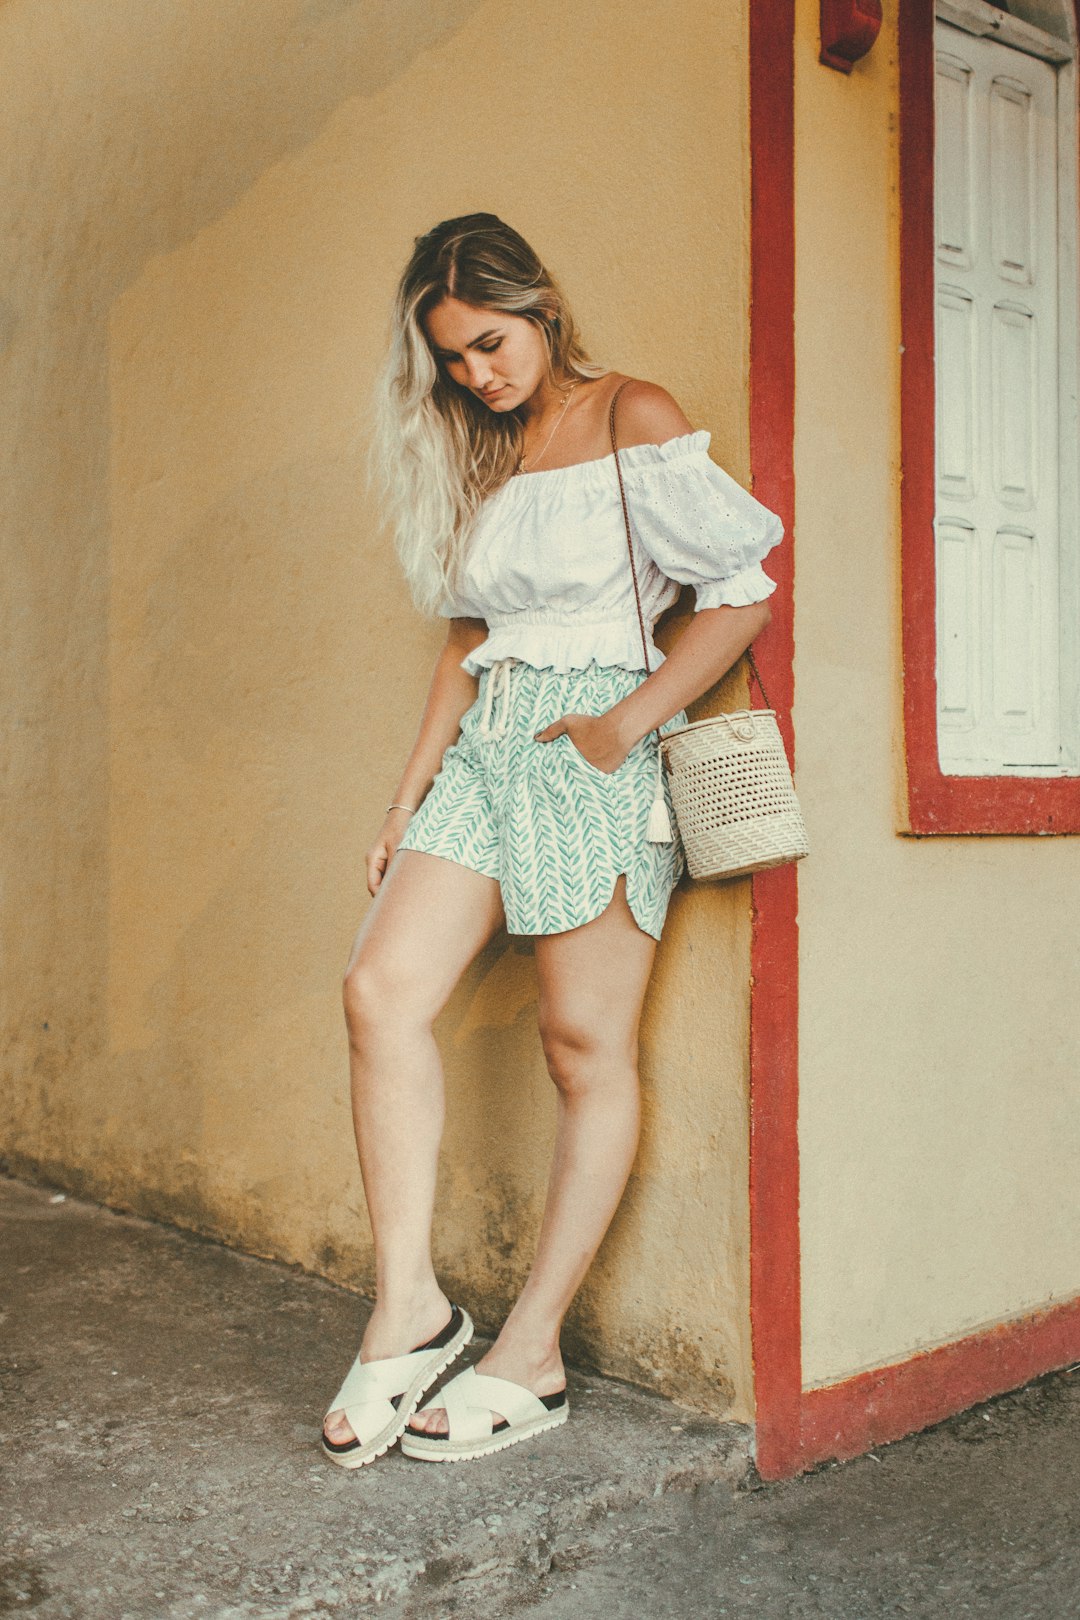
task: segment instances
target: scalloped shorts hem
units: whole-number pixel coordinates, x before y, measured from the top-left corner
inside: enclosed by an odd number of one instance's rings
[[[586,760],[566,733],[547,743],[536,742],[534,734],[565,714],[602,714],[645,679],[645,671],[595,663],[568,673],[507,658],[482,671],[476,700],[463,717],[459,738],[447,748],[432,785],[397,848],[425,851],[459,863],[499,882],[508,934],[537,937],[568,931],[595,919],[610,905],[618,877],[625,873],[627,902],[638,927],[659,941],[673,890],[686,868],[666,777],[663,785],[674,835],[671,844],[649,843],[645,834],[657,780],[657,741],[655,731],[637,743],[617,769],[607,774]],[[660,731],[685,723],[685,711],[678,712]]]

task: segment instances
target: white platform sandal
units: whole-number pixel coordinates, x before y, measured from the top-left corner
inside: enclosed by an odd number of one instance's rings
[[[334,1462],[347,1469],[355,1469],[373,1461],[398,1440],[426,1391],[471,1341],[474,1331],[473,1321],[461,1307],[452,1304],[450,1319],[445,1328],[423,1345],[404,1355],[361,1363],[359,1352],[323,1419],[322,1451]],[[355,1438],[337,1443],[328,1439],[325,1433],[326,1416],[342,1409]]]
[[[473,1365],[456,1375],[420,1409],[446,1408],[449,1432],[443,1435],[418,1431],[407,1426],[402,1436],[401,1451],[410,1457],[436,1461],[460,1461],[474,1459],[505,1448],[565,1423],[570,1415],[565,1389],[543,1397],[516,1383],[491,1375],[478,1373]],[[498,1424],[492,1423],[495,1411],[505,1415]]]

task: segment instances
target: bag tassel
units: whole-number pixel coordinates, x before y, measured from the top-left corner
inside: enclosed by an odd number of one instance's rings
[[[647,841],[654,843],[673,843],[673,833],[664,791],[662,754],[658,746],[657,753],[657,780],[655,797],[650,810],[647,829]]]

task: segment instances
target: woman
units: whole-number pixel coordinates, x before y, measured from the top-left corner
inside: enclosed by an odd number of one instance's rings
[[[400,558],[418,607],[450,619],[415,742],[366,863],[373,903],[352,949],[345,981],[355,1132],[375,1246],[377,1297],[359,1352],[324,1422],[323,1451],[346,1468],[370,1462],[400,1438],[406,1454],[434,1461],[474,1458],[555,1426],[568,1416],[559,1328],[619,1203],[635,1154],[639,1131],[638,1021],[671,891],[685,865],[659,760],[656,731],[686,722],[685,707],[722,677],[768,622],[772,584],[759,562],[784,533],[782,523],[707,457],[708,441],[662,387],[601,369],[586,356],[564,296],[526,241],[494,215],[478,214],[444,222],[418,240],[399,287],[380,402],[379,456]],[[430,1233],[444,1104],[442,1070],[431,1026],[465,969],[499,927],[534,938],[541,1042],[556,1091],[556,1145],[534,1265],[491,1350],[419,1407],[423,1395],[472,1338],[470,1317],[443,1294],[431,1264]],[[696,614],[667,659],[651,644],[647,676],[608,421],[615,394],[619,454],[634,533],[641,615],[648,630],[686,582],[696,587]]]

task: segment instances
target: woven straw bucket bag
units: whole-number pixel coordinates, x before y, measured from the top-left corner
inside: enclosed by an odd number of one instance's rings
[[[718,714],[660,734],[660,759],[669,776],[673,804],[691,878],[706,881],[742,876],[801,859],[808,853],[807,835],[775,711],[769,707]],[[651,669],[634,559],[629,516],[615,433],[615,404],[623,383],[611,401],[609,421],[647,674]],[[769,702],[751,650],[746,652],[766,706]]]

